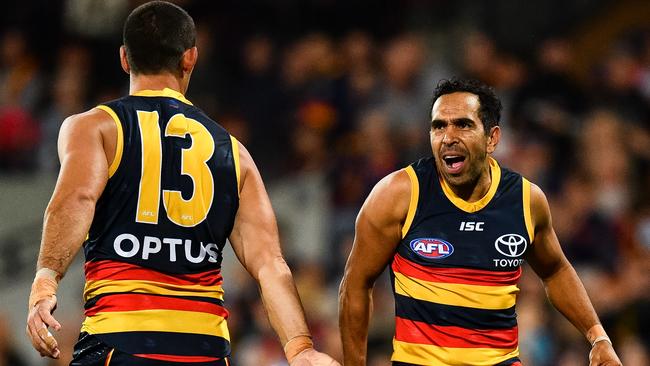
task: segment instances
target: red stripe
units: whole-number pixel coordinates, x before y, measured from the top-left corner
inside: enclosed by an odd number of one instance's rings
[[[205,356],[187,356],[175,355],[153,354],[133,354],[137,357],[158,360],[163,361],[180,362],[195,363],[204,362],[208,362],[220,360],[220,358]]]
[[[457,268],[428,267],[416,263],[404,258],[398,254],[395,254],[391,269],[395,272],[400,273],[409,277],[431,282],[464,284],[490,286],[505,286],[516,285],[521,275],[522,271],[521,267],[513,271],[492,271],[473,269]]]
[[[470,329],[453,326],[438,326],[396,317],[396,325],[395,338],[400,341],[410,343],[425,344],[443,347],[470,348],[503,348],[508,349],[517,347],[518,341],[518,331],[517,327],[507,329],[491,330]]]
[[[220,274],[220,269],[211,270],[203,272],[190,274],[168,274],[132,264],[109,260],[104,260],[100,261],[93,261],[85,263],[86,280],[145,280],[180,285],[193,285],[214,286],[222,284],[222,278]]]
[[[168,297],[143,294],[114,294],[102,297],[97,301],[93,307],[85,311],[85,316],[92,316],[101,312],[133,311],[142,310],[153,310],[158,309],[187,311],[200,312],[212,314],[227,318],[229,313],[225,308],[216,304],[200,301],[178,298],[172,298]]]

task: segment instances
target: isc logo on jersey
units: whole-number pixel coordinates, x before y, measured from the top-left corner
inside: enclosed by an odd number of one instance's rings
[[[448,242],[440,239],[432,238],[418,238],[420,239],[415,239],[410,242],[410,248],[418,255],[426,259],[440,259],[445,258],[449,256],[453,253],[454,249],[452,245]]]

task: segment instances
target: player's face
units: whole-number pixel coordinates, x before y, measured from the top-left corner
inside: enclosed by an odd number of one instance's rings
[[[431,127],[430,136],[433,153],[438,171],[448,184],[461,187],[476,183],[483,171],[487,171],[486,159],[488,153],[493,152],[494,147],[489,136],[485,134],[484,126],[478,115],[480,104],[478,96],[465,92],[457,92],[450,94],[443,95],[437,99],[433,106],[431,114]]]

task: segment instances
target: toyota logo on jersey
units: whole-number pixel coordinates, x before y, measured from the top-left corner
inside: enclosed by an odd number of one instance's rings
[[[415,239],[410,242],[410,247],[415,253],[421,257],[428,259],[440,259],[445,258],[449,256],[453,253],[454,249],[452,245],[448,242],[440,239],[432,238],[418,238],[420,239]]]
[[[523,255],[527,247],[527,243],[526,239],[522,236],[517,234],[505,234],[496,239],[495,243],[495,247],[498,252],[508,257],[514,258]]]

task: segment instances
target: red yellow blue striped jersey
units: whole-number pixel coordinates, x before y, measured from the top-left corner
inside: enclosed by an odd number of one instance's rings
[[[500,365],[519,365],[518,337],[515,305],[524,253],[533,239],[529,202],[530,184],[518,174],[501,168],[495,160],[489,159],[492,182],[487,194],[477,202],[467,202],[456,196],[438,175],[433,158],[419,160],[405,169],[412,183],[410,206],[402,232],[402,239],[391,262],[390,271],[396,304],[395,330],[392,359],[394,365]]]
[[[84,244],[86,285],[84,290],[85,316],[82,331],[93,334],[105,343],[122,351],[139,357],[188,364],[221,360],[230,354],[230,339],[227,325],[228,311],[224,308],[221,272],[222,250],[231,231],[239,204],[239,158],[237,141],[179,93],[169,89],[157,91],[144,91],[98,106],[113,118],[118,132],[116,158],[109,168],[109,181],[98,202],[88,237]]]

